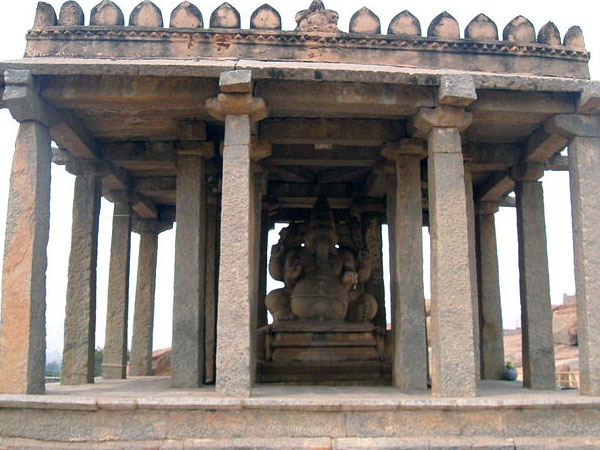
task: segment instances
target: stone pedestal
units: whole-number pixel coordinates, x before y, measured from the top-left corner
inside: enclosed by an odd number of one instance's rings
[[[49,231],[50,197],[50,167],[51,161],[50,136],[47,128],[37,122],[25,121],[20,124],[14,153],[10,183],[2,280],[2,321],[0,325],[0,393],[21,394],[44,394],[45,339],[46,279],[47,258],[46,253]]]
[[[542,183],[536,180],[544,174],[541,164],[528,164],[520,166],[514,170],[512,175],[516,182],[515,186],[519,248],[519,261],[521,304],[523,367],[523,378],[524,386],[534,389],[554,389],[556,385],[550,294]]]
[[[105,344],[103,354],[102,377],[109,379],[122,379],[126,378],[127,352],[127,335],[129,292],[130,247],[131,235],[131,210],[128,202],[116,202],[114,206],[108,293]]]
[[[98,230],[100,207],[100,179],[94,174],[81,174],[76,174],[74,191],[71,242],[71,249],[69,261],[64,333],[64,341],[61,376],[61,384],[77,384],[94,383],[94,365],[96,318],[96,277]]]
[[[489,202],[479,202],[476,209],[476,236],[477,264],[480,324],[480,348],[481,378],[501,380],[504,372],[504,354],[502,317],[496,237],[494,214],[498,209],[498,204]]]

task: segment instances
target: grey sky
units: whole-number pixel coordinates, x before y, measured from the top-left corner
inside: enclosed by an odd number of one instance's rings
[[[456,18],[462,31],[472,18],[482,12],[495,21],[501,33],[505,25],[517,15],[525,15],[538,30],[551,19],[563,35],[571,25],[580,25],[583,29],[587,47],[593,54],[600,49],[600,27],[596,26],[600,8],[593,2],[579,0],[568,2],[505,0],[501,2],[482,2],[464,1],[444,2],[437,0],[403,3],[380,0],[325,0],[326,7],[338,11],[340,30],[347,31],[351,14],[366,5],[380,17],[384,33],[393,15],[408,8],[420,21],[424,31],[435,16],[445,9]],[[49,265],[47,277],[48,304],[47,321],[48,351],[54,354],[61,351],[66,283],[66,270],[70,243],[71,209],[73,178],[60,167],[53,166],[51,235],[49,247]],[[544,179],[552,301],[560,304],[563,293],[574,293],[570,212],[567,173],[547,173]],[[515,209],[502,208],[496,218],[500,263],[501,287],[505,327],[514,328],[518,321],[519,302]],[[162,233],[160,240],[155,333],[155,349],[170,345],[173,280],[173,257],[174,231]],[[32,25],[37,2],[33,0],[23,0],[16,2],[2,2],[0,16],[3,22],[0,27],[0,60],[17,59],[23,55],[26,32]],[[97,345],[103,346],[108,262],[112,205],[103,200],[99,241]],[[0,110],[0,139],[3,145],[3,156],[0,165],[0,239],[3,240],[10,166],[17,127],[7,110]],[[272,0],[270,4],[281,13],[284,30],[295,28],[294,16],[297,11],[308,7],[310,1]],[[232,2],[241,14],[243,27],[247,28],[251,14],[264,0]],[[132,244],[132,276],[130,316],[132,318],[138,239],[134,233]],[[180,0],[155,0],[167,24],[170,13]],[[207,23],[211,13],[222,1],[196,1]],[[117,0],[127,19],[131,11],[139,1]],[[86,24],[91,8],[101,0],[80,0],[80,4],[86,15]],[[592,78],[597,78],[600,71],[600,59],[592,58],[590,66]],[[62,1],[50,1],[56,10],[60,9]],[[3,241],[0,244],[0,254],[3,254]]]

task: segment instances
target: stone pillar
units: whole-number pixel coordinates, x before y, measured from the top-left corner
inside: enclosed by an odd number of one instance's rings
[[[206,235],[206,190],[204,161],[214,155],[214,146],[210,141],[178,155],[177,194],[175,260],[172,356],[172,386],[180,388],[193,388],[202,385],[205,367],[204,355],[205,347],[204,339],[205,289]]]
[[[387,324],[385,298],[385,289],[383,273],[383,260],[382,247],[383,243],[382,232],[382,218],[380,213],[365,212],[361,216],[361,220],[363,225],[364,237],[368,252],[375,255],[374,261],[370,277],[364,285],[364,291],[371,295],[377,300],[378,306],[377,314],[373,320],[375,325],[385,329]]]
[[[600,117],[596,116],[573,115],[565,116],[553,117],[546,128],[562,135],[568,139],[571,202],[573,226],[575,280],[576,285],[578,337],[580,377],[580,392],[585,395],[600,395],[600,226],[600,151]],[[597,103],[598,99],[597,94],[593,99]],[[582,98],[586,96],[585,89]]]
[[[537,180],[543,175],[543,165],[539,163],[524,163],[512,169],[511,175],[515,181],[519,254],[523,366],[523,385],[532,389],[554,389],[556,385],[553,336],[545,224],[542,183]]]
[[[146,220],[138,220],[133,222],[133,231],[140,234],[137,281],[133,326],[132,342],[130,354],[130,368],[129,375],[134,376],[152,376],[152,351],[155,293],[158,239],[159,233],[172,227],[172,223],[166,222]]]
[[[2,321],[0,325],[0,392],[14,394],[42,394],[45,390],[44,374],[46,341],[45,342],[46,277],[47,257],[46,250],[49,233],[51,152],[50,147],[50,136],[47,128],[36,121],[22,121],[19,128],[13,159],[8,202],[2,286]]]
[[[427,389],[427,355],[425,306],[423,292],[422,214],[420,161],[425,154],[424,144],[420,141],[405,139],[399,143],[387,144],[381,152],[386,158],[394,160],[396,166],[395,203],[392,233],[394,237],[390,244],[390,253],[395,261],[390,266],[395,273],[391,278],[394,284],[392,299],[395,323],[393,373],[394,385],[402,389],[412,390],[417,389]]]
[[[421,109],[414,119],[414,128],[428,137],[428,175],[429,215],[431,239],[431,288],[432,364],[432,392],[434,396],[468,397],[477,395],[479,376],[477,372],[473,304],[473,285],[471,275],[472,267],[469,231],[469,216],[467,206],[464,168],[460,132],[470,124],[471,116],[462,109],[476,99],[474,84],[471,76],[442,76],[438,97],[439,106],[434,109]]]
[[[217,293],[218,282],[219,222],[220,213],[216,197],[208,198],[206,226],[206,266],[205,309],[205,383],[215,382],[216,346]]]
[[[98,161],[90,160],[72,160],[67,162],[67,170],[76,176],[74,191],[72,223],[71,246],[69,261],[64,333],[64,341],[61,376],[61,384],[70,385],[93,383],[94,379],[96,315],[96,285],[97,251],[101,190],[100,176],[106,172]]]
[[[475,213],[473,193],[473,185],[470,164],[464,164],[465,182],[465,192],[468,227],[470,276],[471,286],[471,300],[472,304],[474,341],[476,374],[480,378],[481,371],[480,356],[480,333],[478,295],[477,274],[476,248],[475,225]]]
[[[504,372],[504,354],[502,317],[496,237],[494,214],[498,211],[498,204],[491,202],[478,202],[476,210],[476,237],[479,313],[481,378],[486,379],[501,380]]]
[[[112,235],[109,274],[105,344],[103,354],[102,377],[108,379],[126,379],[127,351],[127,335],[129,291],[130,248],[131,234],[131,208],[125,198],[114,204]]]
[[[250,71],[241,71],[222,72],[219,83],[222,93],[217,97],[206,100],[206,108],[212,116],[225,121],[225,137],[223,151],[223,162],[219,278],[218,299],[216,392],[221,396],[240,397],[249,397],[255,374],[255,362],[253,357],[255,350],[256,296],[253,290],[256,285],[254,277],[255,215],[251,160],[251,123],[266,117],[265,101],[251,96],[252,84]]]

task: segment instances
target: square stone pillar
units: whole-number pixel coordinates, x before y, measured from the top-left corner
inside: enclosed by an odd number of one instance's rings
[[[377,300],[378,308],[377,313],[372,322],[383,329],[386,329],[387,321],[386,315],[385,294],[382,245],[383,245],[382,226],[382,217],[381,213],[369,212],[363,212],[361,218],[363,225],[365,243],[369,254],[375,255],[375,260],[372,267],[371,274],[364,286],[364,291],[371,295]]]
[[[523,386],[533,389],[555,389],[556,385],[551,303],[550,294],[546,236],[542,183],[537,181],[543,174],[543,165],[538,163],[527,163],[514,167],[511,175],[515,181],[519,259],[521,307],[523,366]]]
[[[256,145],[256,152],[252,152],[251,123],[266,117],[266,108],[263,100],[252,96],[251,72],[242,70],[221,73],[219,84],[222,92],[218,97],[208,99],[206,105],[208,112],[215,117],[225,121],[225,136],[223,150],[223,164],[218,301],[216,381],[216,391],[220,396],[249,397],[256,372],[255,355],[256,320],[257,316],[255,268],[256,228],[255,186],[252,177],[251,159],[255,161],[267,155],[259,155],[261,146]]]
[[[205,350],[205,280],[207,211],[206,207],[205,158],[212,157],[214,149],[212,142],[198,147],[198,153],[179,154],[177,173],[177,196],[174,291],[172,357],[172,387],[189,388],[199,387],[203,381],[205,366],[204,354]]]
[[[172,227],[172,223],[149,220],[138,220],[133,223],[133,231],[140,234],[140,238],[138,258],[138,267],[135,304],[133,324],[132,342],[130,354],[130,368],[129,375],[134,376],[152,376],[152,353],[156,274],[158,243],[158,237],[159,233]]]
[[[220,213],[216,197],[208,198],[207,207],[206,232],[206,264],[205,268],[206,272],[205,291],[205,383],[211,383],[215,381],[216,349],[216,332],[218,276]]]
[[[45,390],[44,376],[46,341],[45,311],[46,307],[46,289],[47,247],[49,232],[51,157],[50,136],[47,128],[38,122],[22,121],[19,128],[13,159],[8,202],[2,285],[2,321],[0,325],[0,393],[21,394],[42,394]]]
[[[412,390],[417,389],[427,389],[427,355],[425,306],[423,292],[422,206],[421,195],[421,170],[420,161],[426,153],[423,142],[413,140],[403,140],[399,143],[387,144],[381,152],[386,158],[394,160],[396,165],[395,200],[392,223],[390,232],[395,237],[390,242],[390,254],[393,258],[393,264],[389,265],[394,274],[390,278],[394,286],[392,297],[394,320],[394,348],[393,375],[394,385],[402,389]]]
[[[475,214],[472,177],[470,164],[464,164],[465,182],[465,192],[468,229],[470,274],[471,286],[471,296],[473,319],[473,324],[476,373],[479,378],[481,371],[480,356],[480,333],[478,295],[476,249],[475,222]]]
[[[600,117],[596,115],[559,115],[552,118],[546,125],[547,131],[560,134],[568,139],[571,203],[573,227],[574,261],[577,304],[577,318],[580,377],[580,392],[585,395],[600,395],[600,205]],[[590,105],[598,104],[597,92],[591,94],[584,89],[579,104],[579,109],[584,112],[587,108],[586,101]],[[597,107],[589,111],[598,115]]]
[[[105,344],[103,352],[102,377],[108,379],[126,379],[127,353],[127,337],[129,290],[130,251],[131,231],[131,208],[125,198],[114,204],[111,249],[109,273]]]
[[[99,166],[92,161],[68,161],[66,170],[76,175],[74,191],[72,223],[71,248],[69,260],[64,332],[64,341],[61,376],[61,384],[72,385],[90,383],[94,381],[96,314],[96,280],[98,235],[101,189]]]
[[[471,275],[472,268],[467,205],[465,193],[464,169],[459,129],[434,127],[429,133],[428,139],[429,157],[428,161],[430,230],[431,234],[431,315],[432,337],[432,393],[437,396],[476,396],[479,376],[477,371],[474,335],[473,289]]]
[[[480,353],[481,375],[482,379],[501,380],[504,372],[504,357],[503,330],[499,276],[496,236],[494,213],[498,211],[498,204],[491,202],[478,202],[476,210],[476,238],[477,264],[480,330]]]

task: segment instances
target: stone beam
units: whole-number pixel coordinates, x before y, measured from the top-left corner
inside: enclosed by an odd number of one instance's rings
[[[532,133],[524,144],[522,159],[527,162],[544,162],[550,157],[563,149],[567,144],[567,139],[549,130],[548,122],[547,122]]]
[[[469,161],[470,165],[472,171],[485,171],[506,170],[519,162],[521,148],[519,145],[511,144],[476,142],[469,141],[463,149],[463,155],[465,159]]]
[[[554,171],[569,171],[569,157],[566,155],[561,155],[557,154],[548,159],[544,164],[544,169]]]
[[[404,128],[401,122],[388,120],[348,119],[272,119],[261,122],[259,132],[260,137],[268,140],[274,144],[312,144],[345,145],[377,147],[388,141],[395,141],[404,136]]]
[[[103,152],[103,159],[109,161],[118,166],[128,170],[176,170],[177,150],[173,141],[142,142],[144,141],[128,141],[102,144]]]
[[[496,201],[514,189],[514,182],[507,172],[503,171],[496,171],[491,174],[475,191],[475,199],[478,201]]]

